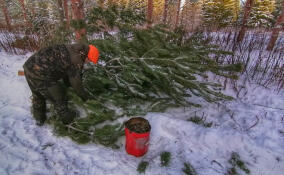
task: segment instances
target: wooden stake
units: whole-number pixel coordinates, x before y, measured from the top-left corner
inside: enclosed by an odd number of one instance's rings
[[[24,76],[24,71],[22,70],[18,70],[18,76]]]

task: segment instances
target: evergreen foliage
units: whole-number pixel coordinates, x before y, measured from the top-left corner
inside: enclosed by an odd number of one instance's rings
[[[197,175],[197,172],[196,171],[190,163],[184,163],[184,168],[182,169],[185,174],[188,175]]]
[[[94,66],[90,64],[83,74],[83,80],[84,86],[94,98],[84,103],[71,90],[69,94],[73,106],[84,110],[87,116],[83,118],[77,118],[74,122],[67,126],[65,126],[56,121],[52,120],[55,132],[64,136],[69,136],[74,140],[80,143],[84,143],[93,142],[102,144],[106,146],[117,147],[115,143],[120,136],[123,135],[123,124],[107,125],[105,123],[117,123],[116,119],[123,116],[135,116],[143,115],[150,111],[155,112],[162,112],[166,109],[172,107],[201,106],[190,101],[189,97],[196,96],[204,99],[209,102],[214,102],[225,99],[230,100],[232,98],[219,92],[220,86],[221,85],[201,80],[207,77],[207,72],[212,72],[218,75],[233,78],[237,78],[236,73],[243,67],[239,64],[233,65],[221,65],[210,58],[210,54],[221,55],[227,53],[221,51],[215,46],[209,45],[207,41],[203,39],[202,34],[195,34],[190,38],[186,38],[183,28],[179,28],[173,32],[169,31],[165,26],[156,26],[149,29],[145,29],[138,27],[142,19],[139,15],[130,20],[123,20],[123,13],[119,10],[126,11],[128,15],[135,16],[135,11],[127,9],[120,9],[116,12],[117,8],[113,6],[109,9],[98,9],[97,7],[88,15],[87,22],[88,32],[97,31],[104,32],[103,39],[97,38],[89,42],[95,45],[100,51],[100,59],[98,64]],[[112,27],[116,32],[114,35],[107,32]],[[94,25],[100,21],[102,25],[95,29]]]
[[[212,127],[213,123],[214,122],[206,122],[206,119],[202,117],[196,116],[192,117],[187,120],[190,121],[199,125],[201,125],[205,127]]]
[[[273,26],[276,22],[276,21],[281,14],[282,8],[282,4],[283,0],[276,0],[275,4],[275,8],[274,8],[272,13],[273,17]],[[284,23],[282,23],[282,27],[284,27]]]
[[[253,27],[271,27],[273,22],[273,18],[272,11],[271,7],[272,3],[270,0],[256,0],[254,4],[250,14],[250,17],[248,22],[248,26]]]
[[[107,32],[111,30],[118,29],[122,32],[128,30],[126,29],[131,28],[136,25],[142,25],[145,21],[145,19],[144,10],[125,8],[122,6],[112,5],[108,8],[104,9],[100,7],[95,7],[90,10],[87,15],[87,28],[88,32],[92,34],[95,32],[105,32],[106,35],[111,35]]]
[[[92,42],[102,51],[100,58],[103,63],[92,68],[85,72],[85,86],[95,97],[99,101],[104,104],[110,104],[119,108],[122,108],[126,115],[133,114],[131,111],[143,112],[154,111],[162,111],[168,107],[187,106],[201,106],[188,101],[188,97],[193,95],[201,97],[210,102],[212,102],[223,99],[232,99],[212,89],[220,87],[216,84],[199,81],[197,77],[207,77],[205,72],[210,71],[220,75],[232,78],[236,78],[235,73],[231,74],[232,71],[238,71],[242,68],[240,64],[232,65],[219,65],[209,57],[209,53],[220,53],[216,48],[207,45],[202,40],[200,36],[195,36],[188,40],[183,40],[181,35],[171,32],[160,26],[149,29],[135,30],[128,33],[127,38],[123,33],[118,36],[110,36],[102,40],[96,40]],[[143,109],[141,105],[147,108]]]
[[[205,26],[217,27],[218,28],[225,27],[231,25],[232,23],[236,18],[238,9],[234,9],[239,7],[234,4],[235,3],[237,2],[230,0],[205,0],[203,4],[203,21]]]
[[[105,124],[99,127],[99,125],[108,120],[113,121],[115,118],[114,111],[107,108],[103,107],[103,105],[98,102],[94,100],[89,100],[86,104],[70,89],[68,94],[71,99],[70,104],[71,108],[75,109],[79,107],[79,108],[84,109],[87,114],[87,117],[75,119],[71,124],[65,125],[60,121],[60,117],[56,116],[52,116],[48,121],[48,123],[53,125],[54,132],[59,136],[68,136],[74,141],[81,144],[92,142],[104,145],[105,146],[113,148],[120,148],[116,144],[117,140],[124,134],[123,125],[118,123],[119,124]],[[94,112],[88,112],[92,110]]]
[[[137,169],[138,172],[141,173],[145,173],[146,170],[149,164],[149,162],[143,161],[141,161],[138,166]]]
[[[194,0],[186,0],[184,3],[183,7],[182,5],[181,18],[182,16],[180,23],[185,27],[183,28],[193,30],[196,28],[200,25],[202,16],[202,1]]]
[[[169,166],[171,158],[171,153],[169,152],[164,152],[160,155],[161,165],[164,166]]]
[[[238,170],[239,169],[243,171],[247,174],[250,174],[250,170],[247,167],[245,163],[241,160],[239,155],[237,153],[233,152],[231,155],[231,157],[229,161],[229,162],[232,166],[227,172],[226,174],[229,175],[239,175]]]

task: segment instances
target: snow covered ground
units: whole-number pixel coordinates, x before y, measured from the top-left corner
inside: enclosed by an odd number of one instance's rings
[[[172,175],[183,174],[182,170],[184,162],[189,162],[196,170],[199,175],[224,175],[231,166],[229,161],[232,152],[238,153],[253,175],[284,175],[284,92],[278,93],[266,88],[247,83],[234,101],[218,104],[206,104],[200,109],[195,108],[177,109],[170,110],[166,113],[149,113],[144,117],[149,120],[152,127],[150,144],[148,153],[140,159],[127,154],[124,148],[124,137],[120,141],[121,148],[117,150],[110,149],[96,144],[79,145],[64,137],[55,137],[50,126],[37,127],[31,115],[30,110],[31,101],[30,97],[31,93],[24,77],[17,76],[17,71],[21,69],[23,64],[30,54],[21,56],[12,56],[0,51],[0,175],[7,175],[54,175],[129,175],[138,174],[136,169],[141,160],[150,162],[145,174],[158,175],[168,174]],[[196,115],[206,117],[206,122],[213,122],[213,127],[207,128],[185,120]],[[160,154],[164,151],[171,152],[172,157],[169,167],[162,167],[160,161]],[[229,88],[224,92],[235,97],[235,92]],[[242,171],[238,170],[239,174],[246,174]]]

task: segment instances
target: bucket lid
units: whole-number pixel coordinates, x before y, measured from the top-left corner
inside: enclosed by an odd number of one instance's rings
[[[131,132],[140,133],[145,133],[150,131],[151,129],[151,127],[148,121],[148,120],[145,119],[141,117],[130,118],[125,124],[125,127],[129,129]]]

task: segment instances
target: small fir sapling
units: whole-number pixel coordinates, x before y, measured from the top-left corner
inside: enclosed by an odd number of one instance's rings
[[[169,152],[164,152],[160,155],[161,165],[164,166],[169,166],[171,158],[171,153]]]

